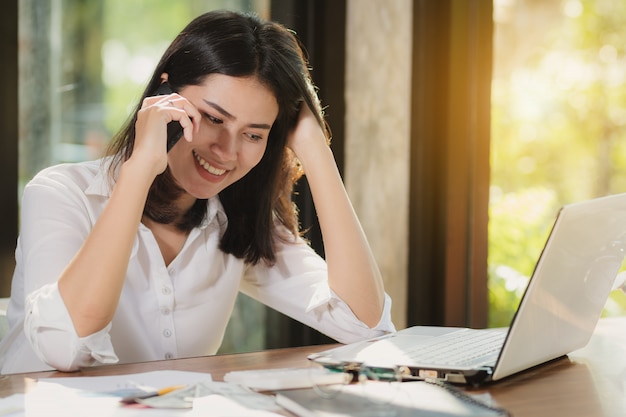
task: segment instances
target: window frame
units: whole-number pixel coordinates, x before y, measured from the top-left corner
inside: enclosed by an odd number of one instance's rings
[[[0,92],[0,138],[0,172],[0,218],[4,219],[0,235],[0,297],[8,297],[10,293],[11,279],[15,264],[14,254],[18,232],[18,83],[18,0],[8,0],[3,5],[3,11],[0,15],[0,53],[4,57],[4,61],[0,68],[0,80],[4,81]]]
[[[492,3],[479,0],[443,0],[436,2],[425,0],[413,0],[413,38],[410,207],[409,234],[409,254],[408,325],[423,324],[480,327],[486,327],[488,319],[487,270],[489,179],[490,102],[492,65],[492,40],[493,36]]]

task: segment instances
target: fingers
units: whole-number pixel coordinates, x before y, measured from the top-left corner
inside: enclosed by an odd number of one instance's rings
[[[185,139],[190,143],[193,138],[193,134],[198,132],[200,126],[201,116],[196,107],[183,97],[178,94],[174,93],[169,95],[147,97],[144,101],[142,106],[142,110],[152,108],[166,115],[166,123],[173,121],[178,121],[182,126]]]
[[[193,134],[196,133],[199,127],[200,115],[196,108],[188,101],[184,97],[171,95],[167,99],[166,103],[159,104],[174,113],[170,113],[172,120],[175,120],[179,122],[183,128],[183,135],[188,142],[191,142],[193,138]]]

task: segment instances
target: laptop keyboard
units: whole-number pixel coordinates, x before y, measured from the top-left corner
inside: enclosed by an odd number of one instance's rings
[[[441,336],[407,351],[408,357],[416,363],[421,363],[436,364],[448,366],[461,366],[494,365],[507,333],[503,331],[471,331],[454,332],[450,334]]]

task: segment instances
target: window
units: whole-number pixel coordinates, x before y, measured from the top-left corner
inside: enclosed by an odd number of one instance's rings
[[[492,170],[490,200],[489,246],[490,326],[508,325],[549,233],[557,211],[561,205],[595,197],[626,191],[626,53],[623,40],[625,36],[626,3],[601,0],[572,0],[541,2],[526,0],[495,0],[494,5],[494,73],[492,87]],[[606,315],[622,313],[626,304],[624,294],[615,291],[604,309]]]
[[[20,5],[20,149],[20,181],[22,185],[41,169],[55,163],[88,160],[100,156],[109,139],[122,124],[140,96],[151,72],[167,46],[179,31],[194,17],[203,12],[213,9],[225,8],[255,11],[267,17],[269,0],[195,0],[183,2],[160,0],[133,2],[118,0],[86,2],[74,0],[62,0],[47,2],[21,0]]]
[[[46,2],[21,0],[19,4],[19,80],[19,102],[20,132],[19,155],[19,196],[24,185],[40,170],[53,164],[97,159],[101,155],[109,140],[130,114],[130,109],[136,104],[155,65],[169,43],[192,18],[208,10],[224,8],[253,11],[267,18],[269,13],[269,0],[193,0],[182,2],[163,0],[132,2],[125,0],[92,1],[64,0]],[[221,352],[263,349],[265,341],[265,309],[245,296],[239,297]]]

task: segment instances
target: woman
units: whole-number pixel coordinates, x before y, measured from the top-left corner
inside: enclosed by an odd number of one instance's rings
[[[50,167],[36,176],[24,190],[15,270],[8,316],[12,332],[3,340],[4,360],[2,374],[49,369],[72,371],[86,366],[215,354],[220,345],[238,290],[344,343],[394,331],[390,318],[390,301],[367,242],[345,192],[331,152],[321,110],[300,46],[292,33],[278,24],[231,12],[210,12],[193,20],[170,45],[155,70],[134,115],[116,137],[103,160]],[[292,187],[303,171],[307,175],[322,230],[326,258],[325,262],[299,237],[297,214],[291,202]],[[166,131],[179,122],[183,137],[167,151]],[[155,96],[164,87],[173,92]]]

